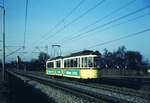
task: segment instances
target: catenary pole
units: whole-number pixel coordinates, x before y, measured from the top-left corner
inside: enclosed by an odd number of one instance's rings
[[[5,68],[5,13],[4,2],[2,7],[1,5],[0,8],[4,9],[3,10],[3,48],[2,51],[3,49],[3,53],[2,66],[2,79],[4,82],[4,78]]]

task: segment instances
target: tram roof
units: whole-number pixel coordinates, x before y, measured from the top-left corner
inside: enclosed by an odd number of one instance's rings
[[[69,54],[71,55],[63,56],[59,56],[48,60],[53,60],[66,58],[71,57],[77,56],[90,55],[99,55],[101,54],[97,51],[87,50],[82,51],[74,53]]]
[[[75,56],[88,55],[98,55],[98,53],[91,50],[85,50],[83,51],[78,52],[74,53],[69,54],[71,55],[65,56],[66,57],[71,57]]]

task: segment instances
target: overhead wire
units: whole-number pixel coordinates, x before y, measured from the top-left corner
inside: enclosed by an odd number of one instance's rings
[[[57,28],[62,24],[64,24],[62,23],[66,21],[65,20],[73,14],[85,1],[86,0],[81,0],[69,13],[65,16],[53,27],[51,27],[53,28],[47,31],[49,32],[44,33],[41,37],[43,38],[39,40],[41,41],[41,42],[38,43],[40,43],[43,42],[41,40],[45,39],[46,37],[47,39],[47,35],[51,32],[55,30]],[[33,44],[37,43],[37,41],[34,43]]]
[[[150,8],[150,5],[144,7],[129,13],[125,15],[119,17],[108,22],[101,25],[95,27],[87,31],[82,33],[78,33],[76,37],[71,38],[68,40],[72,40],[78,37],[79,36],[89,33],[101,28],[111,24],[118,21],[128,17],[142,11],[148,8]]]
[[[79,3],[79,4],[76,5],[65,17],[61,20],[50,30],[45,34],[41,36],[44,37],[45,37],[45,35],[57,28],[70,16],[74,13],[73,12],[77,11],[75,10],[77,9],[83,4],[85,0],[81,0]]]
[[[53,34],[49,35],[45,40],[44,38],[45,41],[48,40],[48,39],[53,37],[57,35],[55,34],[58,34],[59,33],[70,25],[77,21],[81,18],[87,14],[91,11],[93,10],[105,2],[107,0],[102,0],[95,5],[87,10],[76,18],[72,20],[72,21],[68,23],[57,31]],[[100,0],[98,0],[98,1],[99,1]]]
[[[6,48],[11,47],[19,47],[19,48],[13,51],[7,55],[6,56],[6,57],[10,56],[14,54],[18,51],[22,49],[25,49],[26,37],[26,33],[27,25],[27,21],[28,7],[28,0],[26,0],[25,13],[25,18],[24,31],[24,35],[23,42],[23,46],[6,46]]]
[[[87,29],[92,26],[100,22],[109,17],[122,10],[123,9],[124,9],[134,3],[136,0],[132,0],[122,6],[114,10],[108,14],[97,20],[89,24],[77,31],[77,33],[82,32],[82,31]],[[81,35],[73,36],[75,34],[73,33],[70,38],[70,35],[69,37],[67,36],[57,42],[62,42],[68,39],[73,38]],[[67,37],[68,37],[68,38],[67,39]]]
[[[119,20],[123,20],[122,19],[130,16],[142,11],[150,7],[150,5],[149,5],[145,7],[144,7],[129,13],[125,15],[118,18],[112,20],[108,22],[94,28],[90,29],[90,31],[89,30],[83,33],[81,33],[80,36],[82,36],[81,34],[87,34],[88,33],[96,30],[100,28],[111,24]],[[139,32],[127,35],[128,36],[125,36],[115,39],[101,43],[88,47],[86,48],[93,48],[94,47],[103,45],[118,41],[124,39],[132,37],[146,32],[150,31],[150,29],[146,29],[144,30],[143,30]],[[118,25],[114,24],[117,26],[126,22],[121,22],[123,23],[119,23]],[[143,16],[137,16],[139,17],[135,17],[135,19],[142,17]],[[128,21],[132,21],[134,18],[131,20],[131,19]],[[75,39],[75,37],[72,39],[71,40]],[[108,28],[110,28],[109,26]],[[84,36],[86,35],[83,35]]]
[[[81,18],[85,15],[99,6],[103,3],[104,3],[105,0],[102,0],[102,1],[98,3],[94,6],[90,8],[86,11],[73,20],[64,26],[63,28],[66,28],[67,27]]]
[[[148,15],[150,15],[150,13],[145,13],[145,14],[137,16],[126,21],[121,22],[110,26],[100,30],[100,31],[97,32],[99,33],[105,31],[111,28],[113,28],[117,26],[121,26],[120,25],[128,23],[136,20],[144,17]],[[79,40],[83,38],[90,37],[86,35],[90,35],[88,34],[85,35],[82,35],[77,38],[72,39],[74,40],[78,39]],[[94,35],[93,33],[92,37]],[[67,44],[69,42],[68,40]],[[72,41],[72,40],[71,39],[71,41]]]
[[[4,47],[10,47],[8,48],[12,47],[16,48],[17,47],[22,47],[23,49],[23,46],[12,46],[8,45]]]
[[[10,56],[14,54],[18,51],[22,49],[22,47],[21,47],[17,49],[7,55],[6,56],[6,57]]]
[[[113,43],[121,40],[129,38],[142,34],[146,32],[149,32],[150,30],[150,28],[146,29],[145,29],[135,33],[129,34],[125,36],[124,36],[111,40],[100,43],[99,43],[95,45],[94,45],[84,48],[84,50],[85,50],[97,47],[97,46],[101,46]],[[83,50],[83,49],[79,49],[81,50],[77,49],[79,50],[74,50],[70,52],[75,52]]]
[[[61,25],[67,18],[73,14],[73,12],[75,12],[85,1],[86,0],[81,0],[68,14],[63,18],[51,29],[46,33],[41,36],[43,40],[43,37],[47,37],[46,36],[48,33],[53,31]],[[33,43],[34,45],[37,41],[34,43]]]
[[[150,28],[146,29],[145,29],[141,31],[134,33],[121,37],[111,40],[101,43],[91,46],[90,46],[84,49],[86,49],[93,48],[99,46],[100,46],[108,44],[121,40],[132,37],[138,35],[142,34],[146,32],[149,32],[150,30]]]

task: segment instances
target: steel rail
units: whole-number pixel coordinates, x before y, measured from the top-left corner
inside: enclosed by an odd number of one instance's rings
[[[46,85],[62,90],[78,96],[79,97],[83,97],[89,100],[94,101],[96,102],[94,103],[111,103],[109,102],[114,103],[134,103],[129,101],[128,101],[124,99],[114,97],[106,95],[101,94],[91,91],[86,90],[73,86],[74,87],[66,85],[59,82],[54,81],[43,77],[39,77],[34,75],[26,74],[19,72],[15,72],[16,74],[26,77],[30,79]]]
[[[82,81],[78,81],[73,79],[73,82],[71,78],[71,80],[62,79],[58,79],[57,77],[57,80],[62,81],[69,83],[76,84],[74,85],[78,84],[76,85],[81,85],[97,89],[100,89],[113,92],[122,94],[132,96],[140,97],[141,98],[150,100],[150,92],[146,91],[140,91],[124,87],[123,88],[115,86],[101,84],[99,83],[89,84],[86,82]],[[48,78],[48,77],[44,75],[39,75],[44,77],[47,78]],[[36,75],[33,73],[27,72],[33,75]],[[38,75],[38,73],[35,74]],[[56,81],[56,78],[55,79]]]

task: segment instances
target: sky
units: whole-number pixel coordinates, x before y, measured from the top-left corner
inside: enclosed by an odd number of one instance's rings
[[[105,47],[110,51],[114,51],[118,49],[118,47],[124,45],[127,50],[139,51],[143,56],[145,60],[150,60],[150,48],[149,44],[150,38],[150,1],[148,0],[28,0],[27,17],[26,33],[25,40],[25,49],[18,49],[24,45],[25,18],[26,0],[5,0],[4,4],[6,11],[6,47],[6,60],[9,61],[16,60],[17,54],[21,57],[23,61],[30,60],[38,57],[38,52],[42,51],[46,52],[46,46],[48,46],[48,52],[49,56],[53,52],[52,45],[57,44],[61,46],[62,55],[67,55],[71,53],[87,49],[92,50],[99,50],[102,54]],[[0,32],[2,33],[2,8],[0,11]],[[2,5],[2,0],[0,0],[0,5]],[[134,33],[139,33],[138,35],[134,35]],[[122,37],[124,39],[117,40]],[[107,43],[113,40],[114,42]],[[18,50],[18,51],[14,53],[12,52]],[[2,35],[0,37],[2,41]],[[0,41],[0,47],[2,44]],[[125,37],[129,35],[129,37]]]

